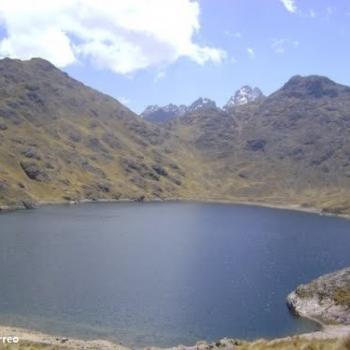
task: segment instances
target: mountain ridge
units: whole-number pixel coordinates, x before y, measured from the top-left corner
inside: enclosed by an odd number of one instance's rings
[[[267,97],[226,110],[218,109],[212,100],[199,100],[191,111],[159,125],[143,119],[114,99],[80,83],[42,59],[24,61],[5,59],[0,61],[0,207],[31,207],[34,203],[91,200],[138,200],[179,198],[184,199],[262,203],[283,206],[290,205],[317,209],[340,214],[350,214],[350,88],[320,77],[293,77],[283,87]]]
[[[174,118],[181,117],[186,114],[194,112],[198,108],[215,108],[224,110],[228,110],[237,106],[247,104],[247,103],[258,102],[265,97],[259,88],[252,88],[248,85],[245,85],[236,91],[234,95],[230,97],[226,104],[221,108],[216,105],[216,102],[208,98],[200,97],[189,105],[187,106],[183,104],[177,105],[170,103],[164,106],[152,105],[147,106],[144,111],[140,114],[144,119],[154,123],[164,123]]]
[[[176,105],[172,103],[161,107],[157,105],[151,105],[147,106],[145,110],[139,115],[146,120],[155,123],[164,123],[174,118],[181,117],[187,113],[191,113],[197,110],[202,109],[213,108],[217,108],[215,101],[207,98],[200,97],[197,99],[188,106],[182,104],[180,105]]]

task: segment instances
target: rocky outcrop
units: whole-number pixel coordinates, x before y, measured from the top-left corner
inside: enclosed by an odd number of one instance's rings
[[[44,181],[48,179],[48,177],[46,173],[41,169],[40,168],[37,164],[33,162],[21,161],[20,164],[21,167],[29,179],[39,181]]]
[[[346,268],[339,271],[322,276],[309,283],[298,286],[296,290],[289,294],[287,298],[287,303],[290,309],[298,315],[312,319],[313,319],[323,324],[337,324],[350,325],[350,268]]]

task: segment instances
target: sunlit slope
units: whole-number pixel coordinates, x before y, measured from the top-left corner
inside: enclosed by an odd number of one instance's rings
[[[117,101],[81,84],[56,68],[48,62],[40,59],[34,59],[27,61],[5,59],[0,61],[0,204],[5,205],[29,205],[33,201],[55,201],[85,199],[106,199],[174,197],[181,196],[186,191],[185,169],[173,159],[171,145],[172,136],[166,131],[145,122]],[[176,152],[186,158],[186,153],[180,144]]]

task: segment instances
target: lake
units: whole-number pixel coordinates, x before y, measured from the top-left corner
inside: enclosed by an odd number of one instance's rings
[[[167,203],[95,203],[72,206],[48,206],[33,210],[0,214],[0,323],[31,328],[53,333],[84,338],[105,338],[119,341],[131,346],[191,344],[201,339],[212,341],[226,336],[240,338],[276,337],[318,329],[314,323],[299,319],[290,314],[285,303],[286,295],[299,284],[310,280],[322,274],[350,265],[350,220],[300,212],[239,205],[171,202]]]

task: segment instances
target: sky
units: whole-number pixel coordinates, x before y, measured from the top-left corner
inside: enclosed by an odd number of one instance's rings
[[[342,84],[350,85],[350,0],[133,0],[0,0],[0,57],[27,59],[41,57],[50,61],[73,77],[94,88],[114,97],[139,114],[149,104],[165,105],[169,103],[189,104],[199,97],[208,97],[221,106],[243,85],[257,86],[267,95],[278,89],[292,76],[313,74],[324,75]]]

